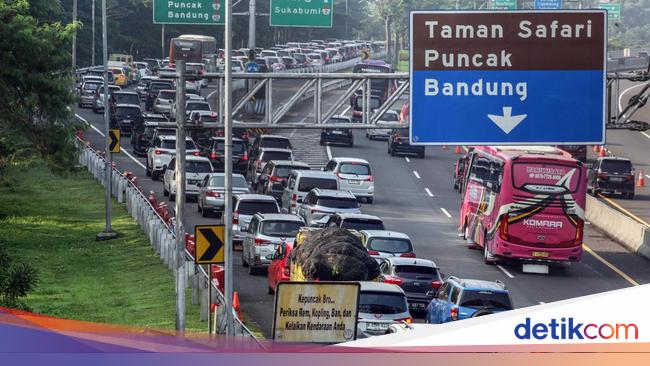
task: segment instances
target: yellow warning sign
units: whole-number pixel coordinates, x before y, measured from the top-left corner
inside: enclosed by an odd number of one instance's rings
[[[120,153],[120,130],[118,129],[110,129],[109,132],[109,149],[111,153]]]
[[[209,264],[224,263],[224,251],[225,247],[224,242],[224,225],[197,225],[195,228],[196,252],[195,259],[195,263],[200,264]]]

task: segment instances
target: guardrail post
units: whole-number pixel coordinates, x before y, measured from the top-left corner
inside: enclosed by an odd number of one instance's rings
[[[208,290],[209,282],[207,277],[201,276],[200,281],[199,289],[200,295],[200,321],[208,321],[209,308],[208,299]]]
[[[193,271],[192,274],[190,278],[190,282],[192,287],[191,296],[191,301],[192,305],[197,305],[199,302],[199,291],[200,277],[198,271],[198,269],[196,263],[193,267]]]

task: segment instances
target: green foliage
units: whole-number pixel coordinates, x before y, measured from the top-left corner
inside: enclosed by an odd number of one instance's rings
[[[6,244],[0,240],[0,306],[10,308],[29,311],[30,309],[22,299],[25,296],[34,289],[38,281],[37,273],[35,269],[26,263],[15,263],[10,256],[5,248]]]
[[[69,70],[71,57],[69,52],[71,35],[77,26],[72,24],[64,25],[58,22],[41,22],[32,15],[56,9],[51,1],[35,1],[36,7],[31,8],[28,0],[0,0],[0,71],[0,129],[4,136],[14,134],[20,136],[56,170],[63,170],[72,163],[74,156],[74,147],[71,140],[72,132],[79,127],[72,117],[69,107],[75,100],[72,91],[72,81]],[[20,139],[1,139],[0,150],[12,153],[21,149]]]

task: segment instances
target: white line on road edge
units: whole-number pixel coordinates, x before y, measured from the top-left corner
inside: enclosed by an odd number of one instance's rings
[[[349,104],[346,109],[342,111],[341,115],[344,115],[348,112],[351,107]]]
[[[425,188],[426,193],[431,197],[432,197],[434,196],[428,188]]]
[[[624,90],[620,95],[618,100],[619,110],[621,111],[623,110],[622,103],[622,99],[625,94],[631,90],[635,88],[641,87],[645,85],[646,84],[637,84],[639,85],[635,85]]]
[[[404,157],[405,161],[408,163],[410,163],[410,159],[408,157]]]
[[[646,173],[645,177],[650,179],[650,175],[647,175]]]
[[[218,88],[216,89],[207,96],[206,99],[210,99],[214,94],[218,92]]]
[[[495,266],[500,269],[504,274],[510,278],[516,278],[513,275],[500,265]]]
[[[417,179],[421,179],[421,178],[417,171],[413,171],[413,173]]]
[[[440,207],[442,208],[440,208],[443,213],[449,218],[452,218],[451,214],[444,208]]]
[[[75,116],[85,123],[89,125],[89,126],[103,137],[105,137],[105,134],[78,114],[75,114]],[[121,148],[121,151],[141,167],[146,170],[146,166],[125,150]]]
[[[330,146],[328,144],[326,147],[327,157],[328,155],[328,160],[331,160],[332,159],[332,155]]]
[[[650,135],[645,132],[641,131],[641,135],[642,133],[646,138],[650,139]]]

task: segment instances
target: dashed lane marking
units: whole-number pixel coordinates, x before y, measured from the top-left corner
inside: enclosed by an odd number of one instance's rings
[[[431,197],[434,197],[433,193],[427,188],[425,188],[425,192]]]
[[[497,265],[496,267],[501,270],[504,274],[510,278],[515,278],[515,276],[513,275],[503,267],[501,265]]]
[[[413,171],[413,173],[417,179],[421,179],[421,178],[417,171]]]
[[[440,208],[443,213],[449,218],[452,218],[452,216],[446,209],[441,207],[442,208]]]

